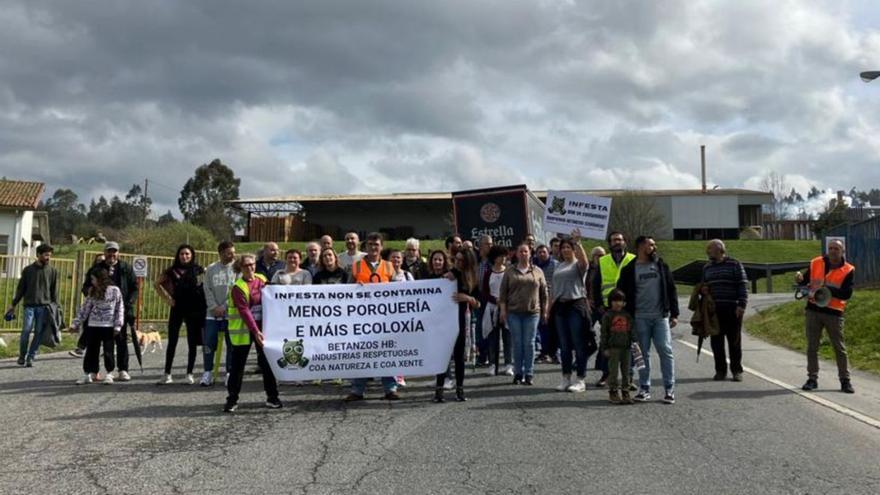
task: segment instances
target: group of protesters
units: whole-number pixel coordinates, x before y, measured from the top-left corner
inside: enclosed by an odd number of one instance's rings
[[[618,404],[651,401],[651,352],[658,354],[666,404],[675,403],[675,371],[671,331],[679,322],[678,293],[669,267],[658,254],[655,240],[649,236],[636,237],[632,253],[623,232],[610,232],[607,247],[596,246],[587,255],[578,230],[539,245],[531,234],[510,252],[487,235],[471,241],[454,234],[446,239],[445,248],[422,254],[419,239],[408,238],[403,251],[385,248],[380,233],[368,233],[363,243],[354,231],[345,235],[345,251],[336,252],[329,234],[305,245],[305,252],[289,248],[281,259],[278,244],[268,241],[259,253],[238,255],[232,241],[218,244],[218,260],[205,268],[195,262],[195,249],[186,243],[177,249],[173,262],[158,278],[154,287],[170,308],[164,371],[158,385],[173,384],[172,369],[181,327],[185,323],[188,350],[185,383],[196,384],[197,347],[202,347],[203,371],[198,385],[212,387],[220,339],[226,343],[226,412],[236,411],[248,356],[255,343],[258,372],[262,374],[267,408],[282,408],[277,382],[263,352],[261,289],[267,285],[402,283],[414,280],[445,278],[455,281],[458,331],[448,370],[436,376],[434,402],[445,402],[444,391],[455,389],[455,400],[465,402],[464,383],[467,354],[490,375],[511,376],[514,384],[533,386],[536,363],[558,363],[562,369],[558,391],[584,393],[589,359],[595,354],[594,368],[602,374],[594,386],[608,389],[610,402]],[[75,383],[129,381],[128,338],[136,339],[133,316],[139,289],[131,266],[119,258],[118,243],[109,241],[87,274],[82,289],[85,299],[69,328],[81,332],[77,350],[70,353],[82,357],[83,376]],[[715,362],[715,380],[743,380],[741,337],[742,320],[748,301],[748,279],[741,263],[728,256],[721,239],[707,242],[708,261],[690,304],[710,340]],[[843,245],[837,242],[826,256],[814,259],[808,276],[797,275],[799,284],[830,287],[833,305],[819,307],[811,297],[808,307],[808,391],[817,387],[818,362],[815,356],[823,327],[835,345],[842,391],[852,393],[840,322],[847,299],[852,295],[852,267],[843,256]],[[25,268],[7,318],[22,299],[26,305],[18,364],[33,367],[44,321],[58,298],[57,273],[50,264],[52,246],[39,246],[37,262]],[[405,377],[379,377],[387,400],[398,400]],[[363,401],[368,379],[353,379],[346,401]],[[102,347],[105,373],[98,370]],[[33,343],[29,343],[30,329],[35,329]]]

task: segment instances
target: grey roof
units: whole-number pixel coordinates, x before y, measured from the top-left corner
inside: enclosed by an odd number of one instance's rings
[[[407,193],[347,194],[304,195],[279,196],[256,198],[250,198],[228,201],[233,204],[278,203],[287,203],[291,202],[302,203],[334,202],[377,201],[414,201],[437,200],[452,200],[452,192],[429,192],[423,193],[409,192]],[[742,196],[762,196],[768,198],[770,193],[753,190],[732,188],[728,189],[711,189],[704,192],[699,189],[636,190],[612,189],[584,190],[571,190],[565,191],[598,196],[615,196],[631,192],[653,196],[729,196],[733,195]],[[541,199],[547,196],[546,190],[530,191]]]

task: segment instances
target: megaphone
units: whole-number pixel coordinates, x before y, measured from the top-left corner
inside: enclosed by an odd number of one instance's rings
[[[829,304],[832,298],[831,290],[824,286],[819,288],[814,292],[813,297],[813,301],[816,306],[824,308]]]

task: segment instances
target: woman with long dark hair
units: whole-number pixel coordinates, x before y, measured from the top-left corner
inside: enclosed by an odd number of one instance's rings
[[[434,279],[444,277],[450,269],[450,265],[447,252],[441,250],[436,250],[431,252],[428,261],[427,273],[425,279]]]
[[[575,230],[570,239],[563,239],[560,243],[560,253],[562,260],[555,268],[550,286],[552,292],[550,313],[553,315],[561,351],[562,379],[557,391],[584,392],[588,352],[595,349],[595,339],[591,329],[589,305],[586,286],[584,282],[589,262],[580,241],[580,232]],[[572,381],[572,351],[575,355],[575,364],[576,378]]]
[[[350,283],[350,274],[340,266],[338,256],[332,248],[327,248],[322,250],[319,256],[319,269],[312,279],[313,285],[336,284],[346,284]]]
[[[103,344],[105,366],[108,371],[102,382],[109,385],[113,383],[113,377],[111,373],[115,369],[114,354],[114,338],[120,331],[124,323],[124,309],[121,292],[118,287],[112,285],[112,281],[107,270],[103,268],[98,268],[92,272],[91,283],[86,300],[79,311],[71,326],[71,330],[75,330],[85,323],[84,335],[86,342],[85,356],[83,360],[84,376],[75,383],[80,384],[87,384],[95,381],[99,368],[100,349]]]
[[[206,312],[206,305],[201,277],[206,270],[194,261],[195,249],[186,243],[178,247],[173,264],[160,275],[155,284],[156,290],[166,301],[171,308],[168,323],[168,342],[165,362],[164,375],[157,384],[169,384],[173,382],[171,371],[182,324],[186,323],[188,352],[186,374],[186,383],[195,384],[193,373],[197,354],[197,347],[202,344],[202,335]]]
[[[504,374],[510,376],[515,375],[511,361],[511,344],[510,331],[500,319],[497,299],[500,293],[500,285],[507,267],[508,251],[504,246],[494,245],[488,251],[487,258],[491,265],[484,275],[481,288],[481,301],[484,306],[483,314],[482,329],[484,341],[489,343],[489,375]],[[501,342],[503,338],[503,369],[499,369],[499,358],[502,348]]]
[[[458,312],[459,332],[453,350],[453,357],[455,369],[456,401],[466,401],[463,390],[463,386],[465,367],[465,354],[466,332],[469,326],[470,320],[468,316],[468,308],[475,309],[481,307],[478,299],[479,291],[479,284],[476,270],[477,266],[476,257],[472,249],[461,249],[454,254],[455,266],[451,271],[457,283],[457,290],[452,299],[458,303]],[[444,388],[444,382],[448,375],[448,371],[436,376],[435,402],[444,402],[443,392]]]

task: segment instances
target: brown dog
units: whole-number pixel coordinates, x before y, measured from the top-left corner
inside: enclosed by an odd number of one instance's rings
[[[148,331],[142,332],[136,329],[135,333],[142,350],[146,351],[148,344],[150,347],[151,354],[157,350],[163,350],[162,338],[158,331],[156,331],[154,325],[147,325],[145,329]]]

